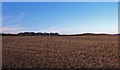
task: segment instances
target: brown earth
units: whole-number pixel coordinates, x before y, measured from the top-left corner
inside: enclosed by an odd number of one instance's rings
[[[117,68],[118,66],[118,37],[116,36],[106,36],[102,35],[104,36],[3,36],[2,43],[2,53],[3,63],[2,67],[5,68],[83,68],[81,67],[90,68],[102,68],[106,67],[113,68]]]

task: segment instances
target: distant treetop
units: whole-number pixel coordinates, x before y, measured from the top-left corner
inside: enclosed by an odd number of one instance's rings
[[[21,32],[16,34],[6,33],[1,33],[2,36],[76,36],[89,35],[111,35],[109,34],[102,34],[88,33],[79,34],[65,35],[61,35],[58,33],[49,33],[43,32],[45,33],[40,32],[36,33],[32,32]],[[113,34],[116,35],[120,35],[120,34]]]

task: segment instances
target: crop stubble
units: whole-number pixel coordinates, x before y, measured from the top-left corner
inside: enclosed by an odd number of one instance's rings
[[[117,68],[118,66],[118,37],[116,36],[106,36],[102,35],[104,36],[3,36],[3,41],[2,39],[3,44],[2,48],[3,68],[72,68],[80,68],[84,67],[89,68],[104,68],[102,67]]]

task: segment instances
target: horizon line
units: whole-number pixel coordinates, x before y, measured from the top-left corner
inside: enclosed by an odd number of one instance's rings
[[[110,35],[115,34],[120,34],[120,33],[101,33],[103,32],[99,33],[95,32],[97,33],[94,32],[90,32],[78,33],[65,33],[53,32],[32,32],[35,33],[57,33],[61,35],[70,35],[83,34],[112,34]],[[23,32],[11,33],[7,32],[9,33],[0,32],[0,34],[13,34],[26,33],[33,33],[31,32]]]

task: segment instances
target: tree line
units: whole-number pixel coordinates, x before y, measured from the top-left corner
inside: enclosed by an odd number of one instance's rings
[[[59,34],[57,33],[48,33],[44,32],[46,33],[43,33],[39,32],[41,33],[28,32],[24,32],[22,33],[13,34],[9,33],[2,33],[2,36],[59,36]]]
[[[101,34],[89,33],[78,34],[66,35],[62,34],[64,35],[62,35],[58,33],[49,33],[43,32],[45,33],[38,32],[40,33],[28,32],[22,32],[20,33],[15,34],[7,33],[1,33],[2,36],[77,36],[90,35],[111,35],[109,34]],[[115,34],[114,33],[114,35],[115,35]]]

